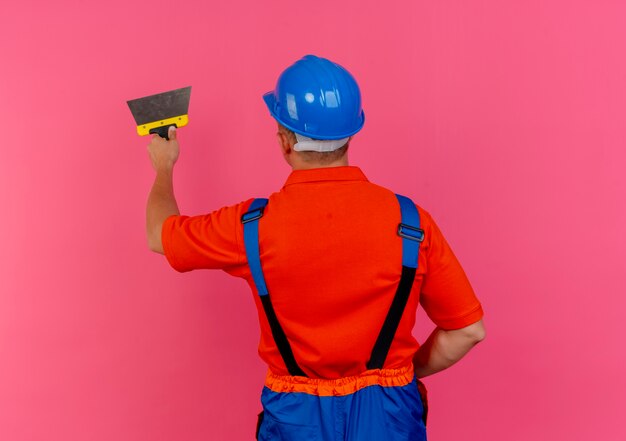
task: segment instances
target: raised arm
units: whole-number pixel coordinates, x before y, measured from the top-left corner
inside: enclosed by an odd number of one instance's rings
[[[174,194],[173,187],[173,169],[179,155],[179,145],[174,127],[170,127],[168,135],[169,141],[155,134],[147,148],[156,175],[147,203],[146,216],[146,228],[148,245],[151,250],[160,254],[164,254],[161,236],[161,232],[164,221],[170,216],[180,214]]]

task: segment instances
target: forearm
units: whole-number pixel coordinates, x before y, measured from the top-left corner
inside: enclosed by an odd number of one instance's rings
[[[170,216],[180,214],[174,194],[173,187],[173,167],[160,167],[157,171],[154,183],[148,198],[146,214],[146,224],[148,243],[151,250],[163,254],[163,248],[161,238],[161,232],[164,221]]]
[[[440,328],[436,328],[418,350],[414,358],[414,366],[417,377],[421,378],[443,370],[453,365],[462,358],[479,342],[484,338],[484,329],[481,321],[466,328],[455,330],[444,330]]]

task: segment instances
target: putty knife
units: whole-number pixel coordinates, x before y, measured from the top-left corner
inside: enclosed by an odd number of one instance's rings
[[[188,124],[188,109],[191,90],[191,86],[127,101],[129,107],[137,125],[137,131],[140,136],[156,133],[163,138],[168,139],[168,128],[173,125],[178,128]]]

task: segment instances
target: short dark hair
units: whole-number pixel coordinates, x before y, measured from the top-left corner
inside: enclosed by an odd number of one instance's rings
[[[318,163],[324,165],[332,163],[344,157],[349,147],[350,139],[349,139],[344,146],[334,151],[327,152],[305,151],[298,151],[298,153],[306,163]],[[297,139],[293,131],[278,123],[280,130],[286,134],[293,146],[297,142]]]

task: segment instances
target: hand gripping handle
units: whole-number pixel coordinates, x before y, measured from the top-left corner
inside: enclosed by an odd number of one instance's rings
[[[166,125],[150,129],[149,134],[157,133],[159,136],[166,139],[167,140],[169,140],[168,133],[169,127],[171,126],[175,126],[173,127],[177,128],[177,124],[168,124],[170,125]]]

